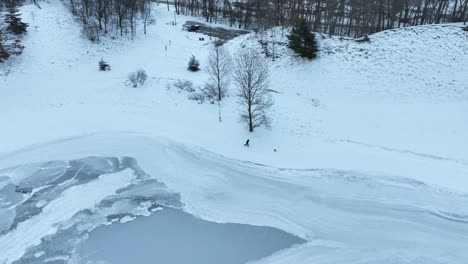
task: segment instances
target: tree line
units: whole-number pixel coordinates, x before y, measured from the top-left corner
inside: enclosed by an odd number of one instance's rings
[[[156,1],[173,4],[177,14],[205,17],[206,22],[224,23],[241,28],[262,31],[272,27],[281,26],[285,27],[296,26],[302,21],[306,22],[313,31],[333,35],[352,37],[360,37],[387,29],[436,23],[463,22],[468,21],[468,0],[64,0],[73,14],[80,18],[86,36],[92,40],[99,39],[100,34],[115,30],[122,36],[126,34],[135,35],[137,21],[141,20],[145,35],[147,25],[152,22],[151,9],[151,4]],[[19,5],[23,0],[1,0],[0,6]]]
[[[98,40],[100,33],[107,33],[110,31],[118,31],[121,36],[125,34],[131,34],[132,38],[136,33],[136,25],[138,20],[142,21],[145,35],[147,26],[152,21],[151,10],[151,5],[152,1],[148,0],[65,0],[71,11],[75,15],[79,17],[84,27],[84,31],[88,38],[92,40]]]
[[[227,23],[241,28],[262,30],[277,26],[296,26],[301,21],[306,21],[313,31],[334,35],[353,37],[360,37],[387,29],[436,23],[463,22],[468,21],[468,0],[245,0],[241,1],[229,0],[173,0],[176,12],[181,14],[204,17],[207,22]]]

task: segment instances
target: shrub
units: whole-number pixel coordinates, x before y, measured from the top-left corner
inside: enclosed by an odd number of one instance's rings
[[[137,80],[140,85],[143,85],[147,79],[147,74],[145,70],[141,69],[137,71]]]
[[[195,89],[192,82],[187,80],[176,80],[178,81],[174,82],[173,86],[181,90],[189,92],[194,92],[195,90]]]
[[[93,42],[99,41],[99,30],[97,22],[93,20],[90,20],[85,26],[84,24],[82,31],[84,36],[88,39]]]
[[[134,88],[135,88],[139,85],[142,86],[145,82],[147,78],[147,75],[145,71],[141,69],[136,72],[131,73],[128,75],[128,79]]]
[[[198,104],[203,104],[205,100],[205,97],[203,93],[193,93],[188,96],[188,99],[191,100],[197,101]]]
[[[201,90],[201,91],[205,96],[206,97],[212,100],[217,99],[218,97],[218,89],[216,85],[212,83],[205,83],[205,84]]]

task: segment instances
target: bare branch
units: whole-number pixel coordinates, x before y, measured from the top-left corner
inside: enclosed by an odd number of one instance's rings
[[[208,63],[207,70],[210,76],[210,82],[206,87],[213,87],[217,89],[209,90],[215,94],[219,102],[223,98],[226,92],[230,79],[230,75],[232,71],[232,61],[228,51],[222,46],[213,45],[213,46],[210,50]]]

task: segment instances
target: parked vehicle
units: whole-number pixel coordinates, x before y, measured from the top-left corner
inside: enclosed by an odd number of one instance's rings
[[[198,31],[197,30],[201,27],[198,25],[190,25],[189,27],[188,25],[187,31],[192,32]]]

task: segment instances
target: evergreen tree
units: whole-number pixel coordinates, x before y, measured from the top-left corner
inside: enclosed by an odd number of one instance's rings
[[[307,24],[303,19],[298,26],[294,27],[291,31],[290,35],[288,35],[289,43],[289,47],[302,57],[305,57],[309,59],[313,59],[316,58],[318,50],[318,45],[314,35]]]
[[[5,15],[5,22],[8,26],[7,25],[7,30],[17,35],[24,34],[27,30],[28,24],[21,21],[20,14],[19,14],[17,9],[13,8],[9,9],[9,13]]]
[[[3,33],[0,29],[0,62],[4,62],[5,61],[10,57],[10,53],[7,48],[5,42],[5,40],[3,36]]]
[[[99,62],[99,70],[102,71],[110,70],[110,65],[105,61],[101,58],[101,60]]]
[[[17,39],[13,41],[13,42],[10,46],[10,51],[11,55],[15,55],[16,56],[21,55],[25,47],[23,45],[22,46],[21,39]]]
[[[199,70],[199,66],[200,64],[199,62],[194,55],[192,55],[189,61],[188,66],[188,70],[195,72]]]
[[[23,51],[24,50],[24,46],[22,45],[21,40],[22,39],[18,38],[12,41],[13,40],[7,40],[7,39],[3,31],[0,30],[0,63],[5,61],[11,57],[12,55],[16,56],[20,55]]]

